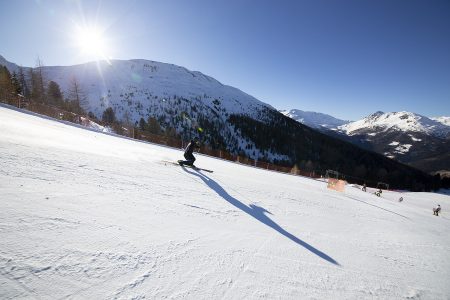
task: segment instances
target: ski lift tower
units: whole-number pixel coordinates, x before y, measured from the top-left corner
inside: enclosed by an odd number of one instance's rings
[[[386,190],[390,189],[389,188],[389,184],[381,182],[378,182],[377,185],[377,189]]]
[[[328,179],[332,178],[333,179],[337,179],[338,181],[339,177],[339,172],[332,170],[326,170],[326,173],[325,178]]]

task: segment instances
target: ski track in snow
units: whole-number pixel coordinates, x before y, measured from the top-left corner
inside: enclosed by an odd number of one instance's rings
[[[198,155],[196,164],[216,171],[211,174],[164,163],[182,158],[182,151],[154,145],[136,142],[74,127],[0,107],[0,299],[145,299],[164,298],[213,299],[257,299],[261,298],[304,299],[450,299],[449,221],[450,197],[443,194],[383,192],[382,197],[376,197],[371,188],[365,193],[347,184],[345,193],[329,191],[323,181],[262,170]],[[440,203],[443,209],[441,217],[434,217],[430,209]],[[404,202],[397,202],[402,195]]]

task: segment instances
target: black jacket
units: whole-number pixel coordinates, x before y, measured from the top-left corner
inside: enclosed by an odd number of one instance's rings
[[[191,141],[188,145],[185,150],[185,154],[192,154],[195,148],[199,148],[199,146],[195,141]]]

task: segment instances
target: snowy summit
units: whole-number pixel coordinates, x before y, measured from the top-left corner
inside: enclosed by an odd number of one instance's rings
[[[61,88],[65,95],[69,94],[72,80],[77,80],[83,93],[87,99],[86,111],[93,111],[99,118],[106,107],[112,107],[117,110],[117,117],[122,120],[126,111],[132,121],[138,121],[142,117],[146,118],[149,112],[153,112],[156,103],[158,109],[163,110],[171,107],[171,97],[184,98],[200,103],[204,106],[229,113],[240,112],[253,113],[264,107],[271,108],[270,104],[266,104],[234,87],[225,85],[213,78],[197,71],[191,71],[181,66],[141,59],[132,60],[117,60],[93,62],[72,66],[43,66],[42,71],[45,79],[55,81]],[[0,56],[0,65],[6,65],[10,72],[16,71],[19,67]]]
[[[384,113],[379,111],[361,120],[349,123],[338,127],[349,135],[352,135],[363,130],[371,130],[375,129],[378,131],[396,130],[404,132],[418,132],[439,137],[446,137],[450,132],[450,126],[447,126],[439,122],[418,114],[403,111],[399,112]]]
[[[435,117],[431,118],[431,119],[447,126],[450,126],[450,117],[447,117],[444,116],[440,117]]]
[[[296,109],[292,109],[288,111],[286,110],[280,112],[289,117],[303,124],[313,128],[320,129],[332,129],[345,124],[349,123],[350,121],[341,120],[326,114],[316,112],[304,111]]]

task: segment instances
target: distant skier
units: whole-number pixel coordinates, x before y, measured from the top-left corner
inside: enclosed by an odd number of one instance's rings
[[[375,192],[375,194],[376,196],[381,197],[382,191],[380,187],[378,190],[378,191]]]
[[[438,216],[438,215],[441,210],[441,208],[439,204],[436,208],[433,208],[433,214],[437,216]]]
[[[362,188],[362,191],[366,192],[366,186],[367,188],[366,184],[365,182]]]
[[[185,161],[180,160],[177,162],[181,165],[186,165],[193,166],[194,163],[196,159],[193,154],[194,149],[199,148],[200,148],[200,146],[197,139],[192,139],[188,145],[187,146],[184,153]]]

